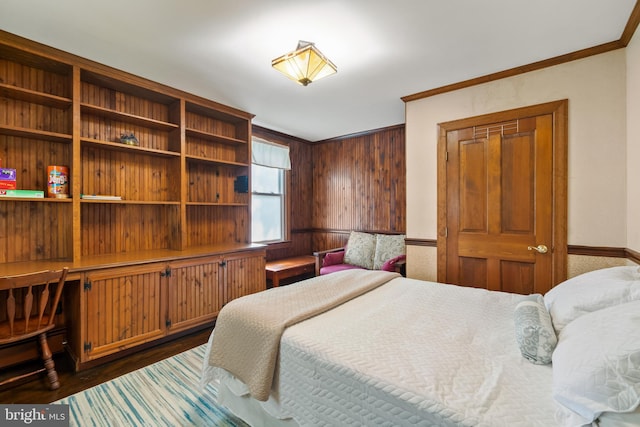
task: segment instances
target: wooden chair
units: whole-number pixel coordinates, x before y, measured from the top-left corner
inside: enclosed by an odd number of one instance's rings
[[[6,384],[28,376],[43,372],[46,370],[51,389],[57,389],[60,385],[47,338],[47,332],[55,327],[54,318],[61,295],[68,268],[56,271],[44,271],[0,278],[0,295],[6,296],[6,315],[0,322],[0,345],[10,344],[38,337],[44,368],[4,380],[0,385]]]

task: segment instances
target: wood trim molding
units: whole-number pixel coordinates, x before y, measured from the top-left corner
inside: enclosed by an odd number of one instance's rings
[[[448,207],[447,198],[447,144],[448,132],[473,126],[483,125],[519,119],[525,117],[530,117],[551,114],[553,118],[553,180],[551,184],[553,188],[553,218],[552,241],[551,245],[555,248],[552,259],[552,282],[557,283],[566,279],[567,273],[566,253],[567,245],[567,194],[568,182],[567,175],[568,155],[568,99],[556,101],[450,121],[438,124],[437,199],[438,210],[437,225],[438,252],[437,257],[438,269],[437,276],[440,281],[446,276],[447,256],[447,211]]]
[[[621,36],[620,40],[625,47],[631,40],[637,28],[640,23],[640,1],[637,1],[632,12],[623,32]]]
[[[405,96],[400,98],[406,103],[412,101],[429,97],[436,95],[493,81],[561,64],[626,47],[631,40],[640,22],[640,0],[635,5],[620,38],[620,39],[599,45],[540,61],[516,67],[506,70],[451,84]]]
[[[391,230],[351,230],[333,229],[316,228],[312,229],[309,229],[305,231],[316,233],[339,234],[349,234],[353,231],[356,231],[364,233],[376,234],[380,234],[395,235],[404,234],[404,231]]]
[[[597,247],[577,245],[568,245],[567,250],[568,255],[581,255],[599,257],[625,258],[637,263],[640,264],[640,253],[631,249],[616,247]],[[437,240],[433,239],[429,239],[407,238],[405,241],[407,246],[437,247]]]
[[[412,238],[409,238],[405,239],[405,241],[406,245],[411,246],[437,247],[437,240],[435,239],[422,239]]]
[[[314,142],[317,144],[320,143],[334,142],[338,142],[343,141],[347,139],[365,136],[391,130],[397,129],[401,129],[405,128],[405,123],[399,124],[365,131],[344,135]]]
[[[433,96],[502,79],[534,71],[588,57],[604,53],[625,47],[624,43],[618,40],[578,51],[525,65],[467,80],[451,84],[409,95],[401,97],[402,101],[408,102]]]
[[[606,247],[583,246],[579,245],[568,245],[568,255],[580,255],[602,257],[627,258],[626,248]]]
[[[300,228],[298,229],[291,229],[291,234],[299,234],[312,233],[316,230],[309,228]]]
[[[635,251],[627,248],[626,250],[625,248],[626,258],[636,263],[640,264],[640,252]]]
[[[307,140],[297,137],[292,136],[287,134],[252,124],[252,134],[255,136],[262,137],[268,139],[274,139],[283,144],[289,145],[290,141],[295,141],[306,144],[310,144],[311,142]]]

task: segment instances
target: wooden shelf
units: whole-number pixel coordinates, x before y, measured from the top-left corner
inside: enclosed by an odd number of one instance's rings
[[[161,249],[85,257],[79,261],[73,261],[69,259],[58,259],[43,261],[32,261],[0,264],[0,276],[18,274],[49,269],[57,269],[65,267],[69,268],[68,280],[78,280],[80,274],[89,271],[130,266],[136,266],[144,264],[214,256],[232,252],[237,253],[244,252],[249,253],[266,248],[260,244],[214,244],[197,246],[182,250]]]
[[[173,123],[161,121],[141,116],[130,114],[109,109],[85,103],[81,103],[81,112],[84,114],[91,114],[115,120],[159,130],[170,131],[179,128],[179,125]]]
[[[0,125],[0,134],[24,138],[45,140],[53,142],[64,143],[72,143],[72,135],[58,133],[26,128],[4,125]]]
[[[72,105],[72,101],[71,99],[40,92],[0,83],[0,97],[5,97],[38,104],[60,109],[69,109]]]
[[[187,155],[186,158],[189,161],[219,165],[219,166],[240,167],[245,167],[249,166],[249,164],[237,162],[220,160],[212,159],[204,157],[199,156]]]
[[[86,204],[111,204],[134,205],[180,205],[180,201],[151,201],[129,200],[118,200],[96,199],[85,199],[81,198],[81,203]]]
[[[186,113],[193,113],[205,117],[209,117],[218,120],[238,125],[238,124],[242,125],[252,118],[253,116],[243,112],[238,112],[233,113],[229,111],[229,108],[221,105],[213,106],[209,105],[205,106],[200,102],[186,100]]]
[[[14,197],[0,196],[0,201],[26,202],[52,203],[70,203],[74,200],[70,198],[50,198],[46,197],[42,198]]]
[[[146,87],[149,85],[136,83],[130,76],[116,76],[112,73],[96,72],[83,68],[81,71],[81,81],[103,88],[106,88],[120,93],[129,94],[141,98],[149,100],[153,102],[165,105],[169,105],[178,101],[177,97],[164,93],[162,89],[166,90],[171,88],[154,88]],[[150,86],[157,86],[155,83]]]
[[[139,154],[145,154],[162,157],[180,157],[180,153],[171,151],[153,149],[137,146],[129,145],[117,142],[112,142],[88,138],[81,138],[81,142],[86,145],[89,145],[105,149],[117,151],[132,152]]]
[[[188,206],[207,206],[228,207],[241,207],[245,208],[248,207],[248,203],[233,203],[211,202],[186,202],[187,207]]]
[[[44,50],[41,55],[33,46],[2,40],[0,44],[0,75],[12,76],[0,82],[0,95],[8,109],[0,126],[0,134],[19,138],[0,138],[3,166],[18,169],[21,188],[46,188],[46,165],[68,165],[70,172],[69,199],[0,197],[0,215],[12,220],[0,223],[0,245],[0,254],[10,252],[12,241],[22,246],[4,258],[4,262],[68,259],[78,262],[87,257],[164,249],[184,251],[193,246],[211,243],[236,245],[250,240],[250,197],[233,192],[238,175],[250,175],[251,114],[90,61],[74,59]],[[81,193],[120,195],[122,200],[81,199]],[[119,135],[132,132],[141,143],[136,146],[119,143]],[[34,224],[54,225],[47,237],[41,232],[23,233]]]
[[[187,128],[185,131],[187,136],[192,137],[199,138],[207,140],[214,142],[232,145],[247,144],[247,141],[235,138],[224,136],[198,130],[197,129]]]

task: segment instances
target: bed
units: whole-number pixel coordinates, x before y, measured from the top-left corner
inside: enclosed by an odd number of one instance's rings
[[[352,270],[321,276],[232,301],[224,307],[209,341],[203,368],[202,383],[215,382],[219,401],[253,426],[373,426],[588,426],[640,426],[640,274],[637,267],[617,267],[584,274],[558,285],[547,294],[526,296],[410,279],[389,272]],[[281,318],[280,313],[292,305],[295,311]],[[308,300],[312,309],[300,308]]]

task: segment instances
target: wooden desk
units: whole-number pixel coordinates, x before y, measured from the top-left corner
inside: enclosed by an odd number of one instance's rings
[[[272,282],[273,287],[278,287],[281,280],[309,273],[315,273],[315,257],[310,255],[308,256],[301,256],[271,261],[266,263],[266,278]]]

